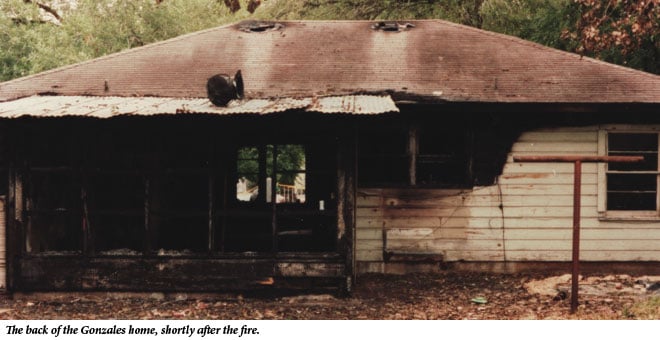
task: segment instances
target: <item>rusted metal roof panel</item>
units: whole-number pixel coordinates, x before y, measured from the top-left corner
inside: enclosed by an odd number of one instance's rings
[[[409,21],[412,25],[399,32],[376,30],[372,21],[302,21],[282,22],[270,29],[260,29],[253,33],[243,22],[203,31],[0,84],[0,102],[45,93],[72,96],[86,95],[133,97],[206,98],[206,80],[217,72],[232,75],[240,68],[245,85],[245,96],[250,99],[327,97],[360,94],[391,94],[395,100],[418,98],[423,101],[506,103],[660,103],[660,76],[642,72],[557,50],[517,38],[439,20]]]
[[[33,96],[7,102],[0,103],[0,118],[16,118],[24,116],[47,117],[82,116],[86,117],[105,118],[126,115],[189,114],[216,114],[221,115],[244,114],[268,114],[293,110],[299,110],[331,114],[378,114],[399,111],[393,100],[388,96],[355,95],[351,96],[308,98],[255,99],[242,101],[231,101],[227,107],[216,107],[208,99],[192,98],[144,97],[101,97],[79,96]]]

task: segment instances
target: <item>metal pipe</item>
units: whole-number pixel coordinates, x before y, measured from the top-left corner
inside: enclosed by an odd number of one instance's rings
[[[578,305],[578,292],[579,266],[580,236],[581,193],[581,167],[583,162],[639,162],[644,160],[644,156],[598,156],[564,155],[545,155],[541,156],[513,156],[514,162],[570,162],[574,163],[573,220],[572,255],[572,275],[571,298],[571,313],[576,313]]]
[[[580,226],[581,204],[581,169],[582,163],[579,159],[574,162],[574,181],[573,200],[574,198],[573,207],[573,228],[572,251],[572,276],[571,299],[571,313],[575,313],[577,311],[578,303],[578,291],[579,269],[579,259],[580,237]]]

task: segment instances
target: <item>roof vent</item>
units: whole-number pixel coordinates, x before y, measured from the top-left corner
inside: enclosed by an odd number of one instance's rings
[[[377,30],[389,32],[398,32],[405,31],[411,28],[415,27],[415,25],[410,23],[407,23],[401,24],[397,22],[388,22],[383,21],[376,23],[371,26],[372,29]]]
[[[279,30],[285,27],[282,24],[273,22],[255,21],[249,21],[251,22],[246,22],[239,25],[239,29],[244,32],[250,33],[255,32],[263,32]]]

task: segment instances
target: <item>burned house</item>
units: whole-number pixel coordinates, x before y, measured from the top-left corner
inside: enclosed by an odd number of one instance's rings
[[[444,263],[474,263],[489,267],[542,261],[561,262],[571,259],[572,164],[513,163],[514,155],[645,155],[645,161],[637,164],[584,164],[582,193],[582,259],[589,262],[660,262],[660,213],[658,155],[660,135],[660,77],[541,46],[523,40],[442,21],[432,20],[401,23],[349,22],[244,22],[207,30],[0,84],[0,145],[2,212],[0,220],[0,284],[12,291],[53,290],[210,290],[294,283],[349,287],[357,273],[399,271],[414,267],[435,268]],[[244,94],[219,107],[207,99],[207,80],[218,73],[233,75],[241,69]]]

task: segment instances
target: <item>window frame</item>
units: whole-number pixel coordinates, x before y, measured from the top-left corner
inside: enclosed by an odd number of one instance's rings
[[[622,220],[660,221],[660,158],[659,156],[658,165],[655,172],[656,176],[656,210],[607,210],[607,203],[608,189],[607,176],[609,172],[607,163],[599,163],[597,171],[598,181],[598,199],[597,203],[598,215],[600,220],[611,220],[615,221]],[[658,150],[660,155],[660,126],[656,125],[643,126],[639,125],[602,125],[598,131],[598,151],[599,155],[608,156],[608,136],[613,133],[640,134],[656,134],[658,138]]]
[[[423,144],[425,134],[431,131],[427,128],[436,126],[440,123],[429,123],[422,120],[414,120],[412,121],[400,122],[396,125],[391,123],[387,124],[361,127],[360,134],[373,137],[367,139],[376,140],[373,136],[380,137],[381,130],[397,130],[401,135],[396,137],[402,137],[402,152],[397,153],[389,151],[378,154],[374,154],[362,151],[362,145],[358,141],[358,186],[370,188],[423,188],[446,189],[468,189],[473,187],[475,176],[473,167],[474,159],[474,130],[465,127],[457,136],[456,143],[451,145],[455,153],[451,154],[422,152],[429,144]],[[395,165],[405,168],[405,173],[401,178],[382,180],[369,180],[363,177],[366,171],[360,171],[361,168],[365,167],[364,163],[374,159],[380,159],[376,162],[400,161]],[[449,172],[446,176],[456,176],[447,181],[436,180],[428,181],[423,175],[422,169],[426,163],[449,167],[454,166],[461,169],[462,179],[454,173]],[[434,163],[433,159],[441,159]]]

